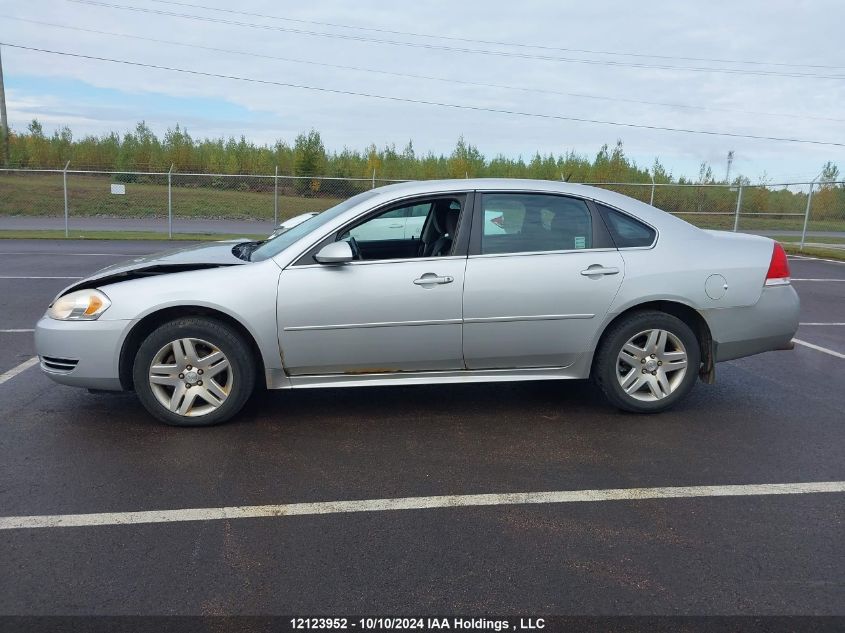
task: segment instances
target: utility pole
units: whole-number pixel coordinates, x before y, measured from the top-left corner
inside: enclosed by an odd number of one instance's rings
[[[2,153],[2,162],[4,166],[8,166],[9,160],[9,133],[3,76],[2,65],[2,58],[0,55],[0,133],[2,136],[2,146],[0,149],[0,153]]]

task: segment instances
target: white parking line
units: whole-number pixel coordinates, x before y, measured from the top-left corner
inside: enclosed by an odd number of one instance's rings
[[[838,358],[845,359],[845,354],[826,348],[801,340],[793,338],[792,341],[797,344],[819,351]]]
[[[253,506],[244,506],[106,513],[0,517],[0,530],[36,528],[79,527],[240,519],[251,518],[293,516],[466,507],[643,500],[651,499],[784,495],[845,492],[845,480],[820,482],[640,488],[489,494],[434,496]]]
[[[0,385],[10,380],[39,362],[38,357],[33,357],[0,375]]]
[[[790,259],[800,259],[807,260],[822,261],[832,263],[841,264],[845,264],[845,261],[822,258],[807,256],[789,256]]]
[[[0,329],[0,333],[30,333],[34,332],[34,329]]]
[[[54,255],[60,257],[142,257],[145,255],[149,255],[152,253],[45,253],[34,251],[1,251],[0,255]]]
[[[0,279],[37,279],[41,280],[48,279],[56,279],[75,280],[82,279],[82,277],[76,276],[0,276]]]

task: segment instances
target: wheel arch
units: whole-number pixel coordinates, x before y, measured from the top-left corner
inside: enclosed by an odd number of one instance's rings
[[[677,301],[660,299],[649,301],[630,306],[607,322],[604,327],[595,347],[596,351],[600,348],[612,326],[634,313],[646,311],[659,311],[676,317],[690,327],[698,340],[702,364],[699,373],[700,379],[707,384],[712,384],[715,380],[715,357],[710,329],[704,317],[694,308],[688,305]],[[591,365],[591,375],[593,370]]]
[[[119,375],[121,387],[126,390],[133,390],[133,365],[139,348],[143,340],[158,327],[168,322],[182,317],[197,316],[213,318],[230,326],[241,336],[248,346],[254,360],[258,377],[265,374],[264,359],[255,337],[243,323],[233,316],[215,308],[197,305],[178,305],[159,309],[146,315],[135,324],[123,340],[119,357]]]

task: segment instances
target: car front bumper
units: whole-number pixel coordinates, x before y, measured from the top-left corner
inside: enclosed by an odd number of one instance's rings
[[[746,307],[704,310],[702,314],[708,323],[714,344],[716,362],[731,360],[768,351],[792,349],[791,341],[798,328],[800,304],[797,293],[791,285],[765,286],[757,303]]]
[[[122,390],[119,375],[119,359],[122,342],[133,321],[128,320],[60,321],[44,316],[38,322],[35,329],[35,345],[41,368],[51,379],[62,384],[93,389]]]

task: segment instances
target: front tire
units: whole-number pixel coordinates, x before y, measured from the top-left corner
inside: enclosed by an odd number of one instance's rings
[[[668,409],[688,394],[694,385],[700,367],[700,349],[697,337],[688,325],[673,315],[656,311],[643,311],[629,315],[612,326],[603,339],[594,361],[593,378],[611,404],[622,410],[639,413],[654,413]]]
[[[221,321],[203,317],[184,317],[165,323],[149,334],[139,347],[133,366],[133,379],[136,392],[143,406],[157,419],[174,426],[209,426],[225,422],[239,412],[253,391],[256,380],[255,364],[250,348],[237,331]]]

